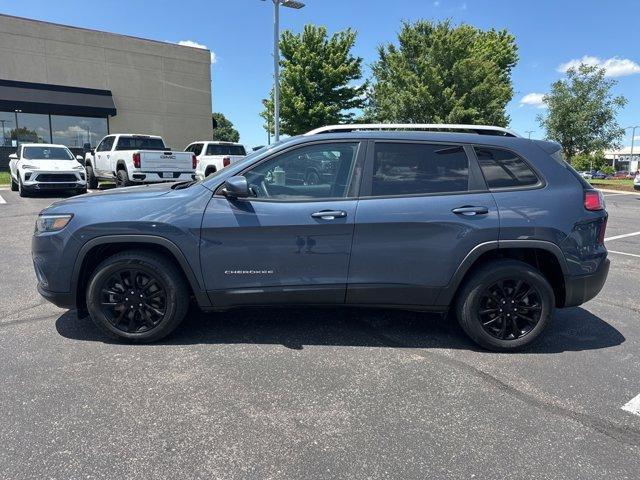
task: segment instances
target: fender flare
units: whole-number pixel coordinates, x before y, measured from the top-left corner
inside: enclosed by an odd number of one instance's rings
[[[86,242],[80,249],[75,261],[71,279],[71,292],[76,297],[80,273],[85,259],[89,251],[97,246],[120,243],[128,243],[151,244],[161,246],[167,249],[172,255],[177,262],[181,270],[184,274],[195,296],[199,306],[203,307],[210,306],[210,301],[202,285],[201,279],[197,277],[182,251],[175,243],[163,237],[141,234],[143,235],[108,235],[96,237]]]
[[[469,252],[458,267],[448,285],[443,288],[436,301],[437,305],[450,305],[459,287],[470,269],[481,256],[489,251],[505,249],[538,249],[547,251],[552,254],[557,259],[562,271],[563,275],[568,275],[569,271],[565,256],[559,246],[552,242],[540,240],[503,240],[501,241],[491,241],[479,244]]]

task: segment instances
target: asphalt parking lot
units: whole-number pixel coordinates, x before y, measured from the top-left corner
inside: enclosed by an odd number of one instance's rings
[[[153,345],[132,346],[109,341],[87,320],[48,304],[38,295],[30,257],[30,239],[37,213],[56,197],[21,198],[7,190],[0,190],[0,412],[0,479],[35,478],[495,478],[636,479],[640,470],[640,412],[633,414],[640,396],[640,195],[606,194],[609,217],[607,240],[612,265],[607,283],[600,296],[579,308],[557,311],[553,324],[541,341],[525,353],[499,354],[478,350],[453,323],[423,314],[380,310],[242,310],[208,316],[193,310],[179,330],[167,340]]]

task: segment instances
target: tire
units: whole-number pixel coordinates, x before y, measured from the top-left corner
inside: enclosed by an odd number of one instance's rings
[[[25,197],[29,197],[28,192],[24,187],[20,176],[18,176],[18,192],[20,197],[24,198]]]
[[[555,297],[552,287],[540,272],[526,263],[514,260],[504,259],[489,262],[482,266],[467,279],[458,293],[455,308],[457,319],[465,333],[477,344],[489,350],[506,352],[519,350],[533,343],[550,323],[555,305]]]
[[[207,168],[207,170],[205,172],[205,178],[212,174],[216,172],[218,170],[214,167],[209,167],[211,168]]]
[[[86,291],[88,313],[98,328],[110,337],[134,343],[148,343],[162,339],[175,330],[185,317],[189,304],[189,290],[183,275],[171,261],[162,255],[136,250],[129,250],[114,255],[104,260],[93,272]],[[134,284],[130,279],[135,278]],[[135,297],[137,303],[132,302]],[[110,305],[103,305],[104,301]],[[124,303],[131,301],[130,305]],[[102,293],[108,291],[113,293]]]
[[[11,191],[18,191],[18,184],[11,175]]]
[[[132,186],[133,184],[129,179],[128,173],[127,173],[126,169],[121,169],[117,171],[116,178],[116,187],[125,187]]]
[[[92,165],[88,164],[87,164],[85,168],[86,169],[87,187],[90,189],[97,189],[99,184],[98,180],[95,176],[95,174]]]
[[[307,175],[305,180],[305,184],[308,185],[316,185],[320,184],[321,180],[320,176],[319,175],[316,171],[310,171]]]

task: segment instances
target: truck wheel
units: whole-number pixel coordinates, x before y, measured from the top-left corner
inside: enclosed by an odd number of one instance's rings
[[[18,191],[18,184],[11,175],[11,191]]]
[[[98,180],[95,176],[95,174],[92,165],[88,164],[85,166],[86,171],[87,183],[87,187],[90,189],[97,189],[99,184]]]
[[[214,167],[210,167],[206,169],[205,174],[205,178],[212,174],[216,172],[218,170]]]
[[[117,171],[116,180],[116,186],[119,187],[127,187],[133,185],[132,183],[129,179],[127,171],[125,169],[121,169]]]
[[[548,281],[538,270],[523,262],[507,259],[490,261],[481,267],[467,279],[458,294],[455,308],[459,323],[468,336],[482,347],[496,351],[514,351],[529,345],[537,339],[550,322],[555,304],[554,292]]]
[[[18,174],[18,192],[20,197],[28,197],[28,193],[26,189],[24,187],[20,176]]]
[[[161,255],[137,250],[130,250],[113,255],[102,262],[92,274],[86,293],[88,311],[93,321],[101,331],[112,337],[136,343],[146,343],[159,340],[170,334],[181,322],[186,314],[189,304],[189,291],[183,275],[171,261]]]

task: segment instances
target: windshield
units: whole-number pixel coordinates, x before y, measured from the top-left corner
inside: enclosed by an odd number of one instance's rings
[[[136,137],[120,137],[115,150],[165,150],[166,148],[162,139],[160,138]]]
[[[75,160],[74,156],[67,148],[61,147],[33,146],[23,147],[22,158],[25,159],[58,160]]]
[[[207,148],[206,155],[225,155],[242,156],[246,155],[246,152],[244,146],[240,145],[211,144],[209,144]]]

